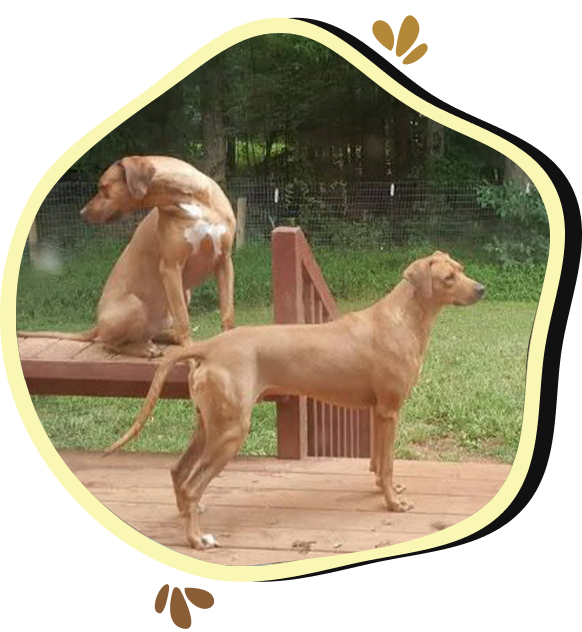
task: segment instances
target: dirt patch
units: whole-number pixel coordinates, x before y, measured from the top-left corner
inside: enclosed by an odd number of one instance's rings
[[[292,549],[296,550],[304,554],[311,552],[312,548],[316,543],[316,541],[297,540],[292,543]]]
[[[455,439],[451,437],[434,437],[421,442],[411,442],[410,449],[413,454],[413,458],[420,460],[436,461],[459,462],[496,463],[503,463],[501,459],[491,456],[483,455],[466,449],[459,445]],[[483,450],[490,450],[500,445],[499,440],[492,440],[483,443]]]

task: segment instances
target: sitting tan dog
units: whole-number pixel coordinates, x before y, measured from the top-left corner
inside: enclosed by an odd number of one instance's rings
[[[233,288],[234,276],[231,254],[235,232],[235,217],[227,197],[214,181],[183,161],[163,156],[135,156],[121,159],[106,170],[100,179],[98,191],[80,213],[89,223],[108,223],[142,209],[153,209],[140,224],[110,274],[98,305],[96,326],[89,331],[77,334],[53,332],[18,332],[20,337],[52,337],[84,341],[99,340],[115,353],[149,357],[160,355],[160,351],[151,341],[185,343],[191,338],[188,312],[189,290],[198,286],[212,273],[217,281],[222,327],[226,330],[234,326]]]
[[[172,352],[161,362],[143,406],[132,428],[106,452],[111,453],[139,434],[159,397],[168,372],[177,361],[191,359],[190,389],[198,411],[199,423],[190,445],[171,472],[179,510],[187,518],[187,538],[192,547],[199,549],[217,545],[214,536],[201,534],[199,522],[199,503],[207,486],[237,453],[249,432],[252,406],[270,389],[293,395],[303,395],[335,404],[353,407],[372,407],[375,439],[372,465],[389,511],[403,512],[412,506],[397,497],[393,481],[393,450],[400,409],[418,379],[434,321],[441,309],[448,305],[471,305],[482,297],[485,288],[466,276],[461,265],[445,254],[438,252],[411,264],[404,273],[404,279],[384,298],[370,308],[348,314],[332,322],[309,325],[277,325],[237,328],[206,341],[194,342]]]

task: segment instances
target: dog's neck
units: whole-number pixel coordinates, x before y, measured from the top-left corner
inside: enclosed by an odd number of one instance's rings
[[[428,342],[433,324],[443,305],[430,299],[424,299],[416,288],[404,278],[391,292],[377,303],[373,308],[380,312],[383,318],[399,325],[407,327],[415,336],[419,342],[421,354],[424,355]]]
[[[176,172],[159,169],[153,176],[146,199],[149,205],[158,207],[162,209],[170,208],[175,211],[180,209],[181,203],[190,204],[202,204],[209,205],[210,190],[208,186],[203,186],[198,180],[194,180],[190,171],[180,172]]]

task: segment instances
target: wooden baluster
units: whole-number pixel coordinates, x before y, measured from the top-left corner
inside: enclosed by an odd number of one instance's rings
[[[274,318],[276,324],[305,323],[305,316],[303,302],[303,268],[300,255],[300,241],[302,237],[301,231],[293,228],[281,227],[272,232],[272,267]],[[277,403],[277,434],[279,458],[304,458],[307,454],[307,411],[305,398],[289,397]]]

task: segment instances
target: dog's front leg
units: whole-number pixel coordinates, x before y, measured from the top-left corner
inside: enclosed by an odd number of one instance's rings
[[[216,280],[219,298],[219,305],[221,317],[222,329],[227,330],[234,327],[234,270],[232,260],[230,254],[223,256],[216,266]]]
[[[182,345],[186,343],[190,340],[190,325],[188,311],[185,299],[182,277],[182,268],[179,264],[169,265],[162,261],[160,264],[160,273],[164,287],[170,313],[172,317],[177,341]]]
[[[376,485],[382,490],[382,482],[380,476],[380,464],[384,458],[386,443],[383,432],[384,426],[376,420],[376,411],[372,410],[370,422],[371,430],[371,449],[369,470],[376,475]],[[406,490],[406,486],[392,482],[395,493],[400,494]]]
[[[378,463],[378,459],[379,447],[377,433],[377,426],[375,418],[375,413],[372,411],[370,418],[371,444],[370,443],[371,451],[370,458],[369,471],[373,473],[377,473],[379,469]]]
[[[376,447],[377,483],[383,492],[388,510],[395,512],[402,512],[413,508],[412,504],[396,497],[396,492],[401,490],[395,489],[393,478],[394,458],[394,446],[399,417],[398,412],[378,405],[374,411]]]

